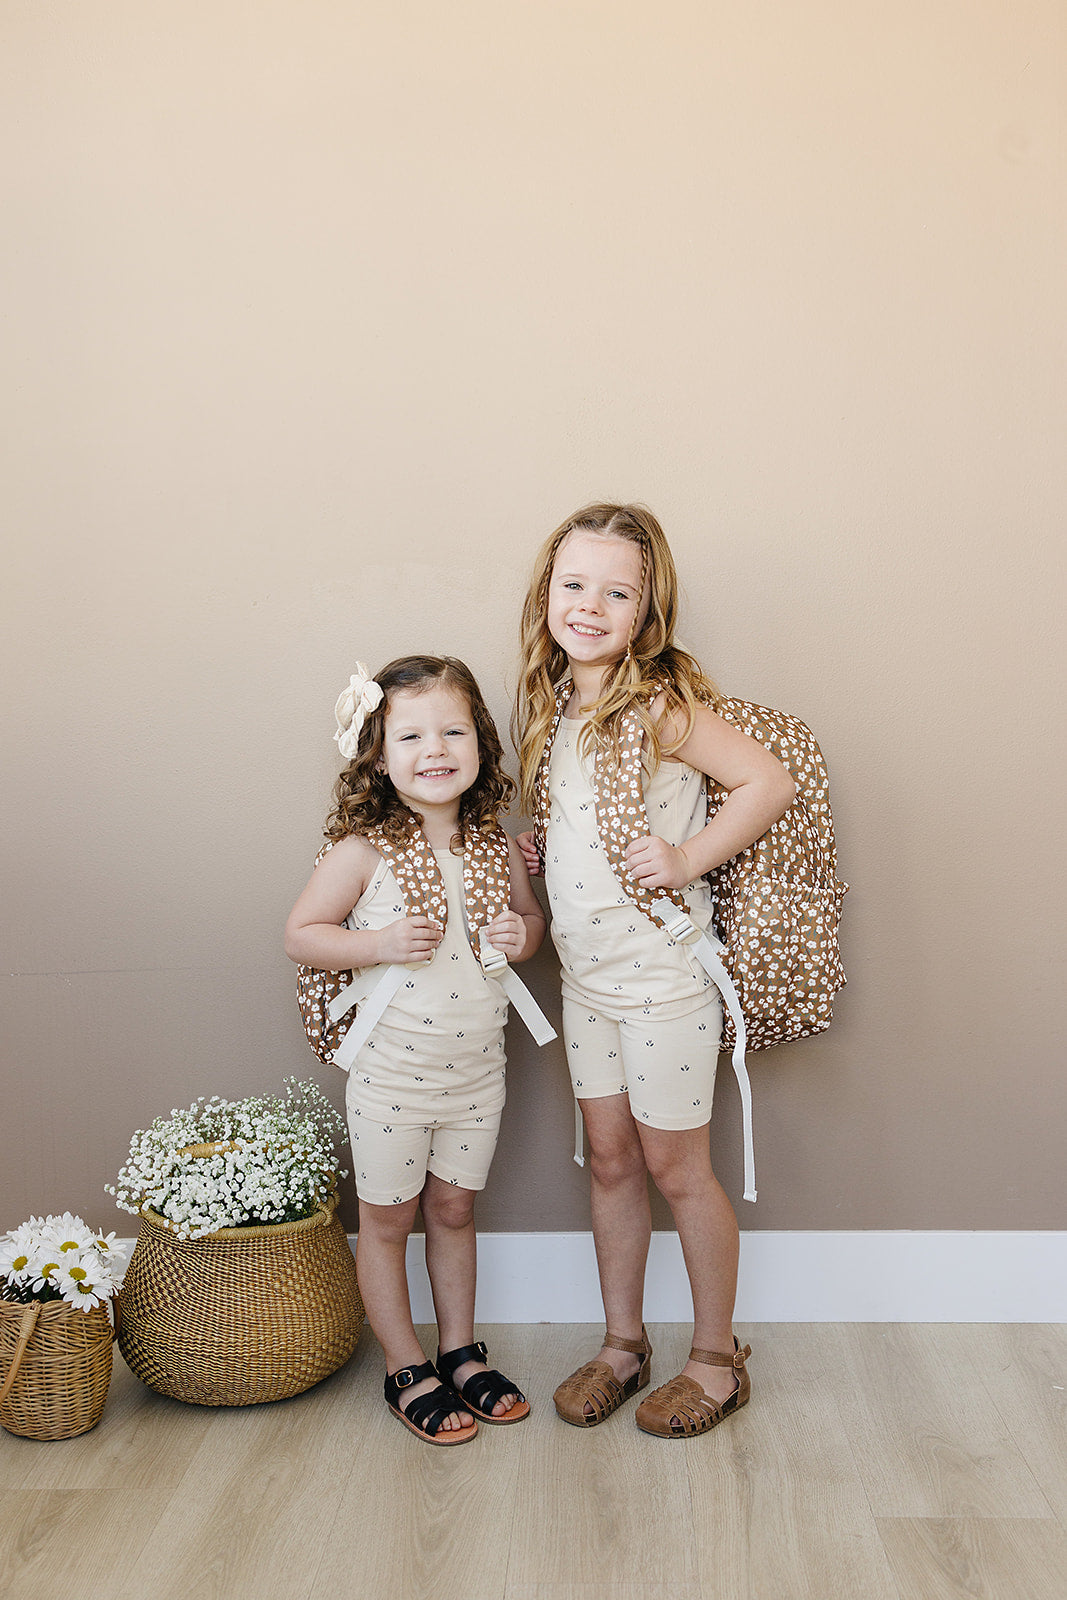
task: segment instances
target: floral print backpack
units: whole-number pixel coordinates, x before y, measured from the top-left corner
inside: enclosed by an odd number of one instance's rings
[[[826,766],[812,731],[798,718],[746,701],[726,697],[715,708],[718,714],[767,747],[789,771],[798,789],[792,807],[760,839],[708,875],[714,893],[716,930],[726,948],[721,957],[737,991],[749,1049],[760,1049],[825,1030],[830,1023],[834,998],[845,982],[838,939],[841,903],[849,885],[839,881]],[[636,715],[629,715],[620,729],[621,763],[616,772],[597,759],[593,772],[599,834],[609,860],[628,897],[651,919],[677,939],[679,922],[670,923],[670,901],[687,917],[689,910],[680,892],[644,889],[625,872],[627,844],[651,832],[644,806],[641,763],[642,729]],[[571,686],[569,678],[556,688],[556,713],[539,771],[536,834],[542,857],[547,816],[549,754]],[[727,795],[725,789],[708,782],[708,815],[712,817]],[[736,1040],[735,1022],[728,1008],[724,1016],[723,1049],[732,1050]]]

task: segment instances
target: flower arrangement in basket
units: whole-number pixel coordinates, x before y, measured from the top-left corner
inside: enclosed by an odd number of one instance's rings
[[[37,1439],[64,1439],[89,1430],[99,1421],[108,1391],[112,1367],[112,1330],[105,1306],[119,1288],[115,1273],[125,1253],[112,1234],[94,1234],[79,1217],[66,1213],[32,1218],[0,1239],[0,1375],[0,1423],[8,1432]]]
[[[334,1147],[345,1136],[344,1122],[314,1083],[287,1079],[285,1095],[239,1100],[203,1099],[133,1135],[126,1164],[109,1190],[122,1208],[141,1216],[138,1238],[119,1300],[118,1341],[126,1362],[149,1386],[178,1399],[213,1405],[251,1404],[295,1395],[335,1371],[353,1352],[364,1320],[351,1251],[336,1213],[338,1168]]]
[[[222,1229],[297,1221],[314,1215],[333,1192],[340,1176],[333,1146],[346,1135],[343,1121],[313,1081],[286,1080],[286,1097],[262,1096],[233,1101],[216,1097],[197,1100],[186,1110],[173,1110],[169,1119],[157,1118],[148,1129],[135,1133],[116,1185],[105,1186],[121,1208],[137,1216],[149,1208],[181,1239],[201,1238]]]

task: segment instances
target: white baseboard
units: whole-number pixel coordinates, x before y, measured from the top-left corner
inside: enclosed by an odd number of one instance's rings
[[[942,1322],[1067,1323],[1067,1231],[762,1231],[742,1233],[736,1321],[741,1322]],[[598,1322],[603,1319],[592,1239],[589,1233],[484,1233],[479,1236],[478,1320],[484,1324]],[[646,1321],[685,1322],[691,1318],[691,1302],[678,1240],[674,1233],[654,1232],[646,1280]],[[425,1271],[423,1235],[409,1239],[408,1263],[414,1319],[420,1323],[433,1322],[432,1303]]]
[[[742,1233],[736,1321],[740,1322],[1067,1322],[1067,1232],[762,1231]],[[595,1322],[603,1320],[591,1233],[480,1234],[477,1318],[484,1323]],[[684,1322],[692,1319],[691,1299],[676,1234],[654,1233],[646,1280],[645,1316],[648,1321]],[[408,1261],[415,1321],[433,1321],[420,1234],[409,1241]]]

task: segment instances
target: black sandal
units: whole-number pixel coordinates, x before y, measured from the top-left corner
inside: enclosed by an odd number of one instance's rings
[[[492,1369],[485,1372],[474,1373],[456,1391],[461,1397],[464,1407],[484,1422],[491,1424],[508,1424],[523,1420],[530,1413],[530,1406],[517,1386],[498,1371]],[[453,1384],[453,1373],[459,1366],[471,1361],[487,1362],[487,1348],[484,1342],[478,1341],[471,1345],[442,1354],[439,1350],[436,1363],[438,1373],[446,1384]],[[516,1396],[515,1404],[502,1415],[493,1415],[492,1407],[510,1393]]]
[[[438,1376],[432,1363],[428,1361],[418,1365],[404,1368],[391,1375],[387,1373],[384,1382],[384,1396],[389,1409],[418,1437],[432,1444],[441,1445],[461,1444],[473,1438],[478,1430],[478,1422],[456,1429],[443,1429],[443,1424],[449,1415],[468,1409],[452,1387],[443,1384],[411,1401],[406,1411],[400,1408],[400,1396],[405,1390],[426,1379]]]

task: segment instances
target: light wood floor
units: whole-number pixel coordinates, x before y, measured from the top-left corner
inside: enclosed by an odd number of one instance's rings
[[[601,1330],[573,1325],[485,1328],[492,1359],[526,1388],[535,1410],[523,1425],[483,1429],[474,1443],[451,1449],[426,1447],[391,1417],[381,1400],[381,1353],[367,1330],[352,1362],[332,1379],[292,1401],[238,1410],[206,1409],[165,1400],[145,1389],[116,1358],[115,1379],[101,1426],[79,1439],[42,1445],[0,1434],[0,1593],[11,1600],[319,1600],[355,1596],[376,1600],[850,1600],[1065,1600],[1067,1584],[1067,1328],[1045,1326],[773,1325],[738,1328],[752,1350],[753,1403],[732,1422],[693,1442],[660,1441],[635,1429],[632,1404],[589,1433],[559,1423],[549,1398],[557,1380],[593,1353]],[[679,1371],[687,1350],[685,1328],[654,1324],[654,1382]]]

